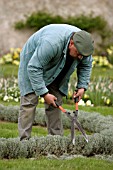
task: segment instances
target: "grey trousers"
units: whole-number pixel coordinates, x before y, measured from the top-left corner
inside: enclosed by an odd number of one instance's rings
[[[34,121],[36,108],[38,103],[38,98],[35,93],[31,93],[24,96],[21,96],[20,105],[19,115],[18,120],[18,128],[20,140],[27,139],[29,139],[31,136],[32,126]],[[61,111],[59,109],[45,103],[45,109],[47,124],[48,134],[55,135],[63,135],[63,127],[61,117]],[[58,89],[55,85],[52,85],[48,87],[50,93],[56,96],[57,98],[58,103],[61,105],[62,103],[62,97],[63,97],[61,93],[60,93]]]

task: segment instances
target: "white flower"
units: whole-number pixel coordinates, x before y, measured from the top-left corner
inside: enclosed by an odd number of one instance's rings
[[[87,100],[86,104],[87,106],[91,106],[91,101],[89,100]]]
[[[85,106],[85,102],[81,99],[78,104],[78,105]]]
[[[4,96],[3,101],[7,101],[9,99],[8,96]]]
[[[20,100],[18,98],[14,98],[14,101],[17,102]]]
[[[9,100],[13,100],[13,97],[11,96],[9,96]]]

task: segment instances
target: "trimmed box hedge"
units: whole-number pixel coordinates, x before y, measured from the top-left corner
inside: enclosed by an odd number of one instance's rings
[[[9,159],[14,158],[23,158],[21,157],[27,158],[43,156],[47,156],[49,154],[55,155],[59,157],[60,156],[64,154],[73,155],[77,154],[76,155],[80,154],[84,156],[91,156],[103,154],[104,155],[112,155],[113,153],[113,137],[110,137],[97,133],[96,134],[89,136],[89,141],[87,144],[86,142],[83,137],[84,136],[78,135],[76,138],[76,143],[74,147],[69,139],[71,138],[58,136],[53,136],[49,135],[45,137],[43,137],[37,138],[39,137],[32,138],[29,140],[20,141],[19,138],[11,138],[7,139],[1,138],[0,141],[0,157],[1,159],[5,158]]]
[[[95,112],[91,113],[82,111],[79,111],[78,118],[79,122],[82,124],[83,128],[84,128],[89,131],[95,133],[103,133],[105,131],[107,134],[109,130],[109,135],[113,134],[112,130],[113,128],[113,117],[111,116],[106,116],[100,115],[100,114]],[[0,105],[0,120],[6,121],[13,122],[17,123],[18,122],[19,106],[8,106]],[[37,108],[36,111],[35,119],[33,124],[36,125],[46,126],[45,109],[43,108]],[[64,128],[70,128],[70,121],[64,113],[62,113],[62,119]],[[72,113],[71,109],[70,111],[69,109],[68,111]]]

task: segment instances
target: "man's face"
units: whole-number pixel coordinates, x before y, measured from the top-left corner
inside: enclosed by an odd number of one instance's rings
[[[77,49],[74,44],[73,40],[71,38],[69,45],[69,52],[70,56],[71,56],[76,59],[80,59],[80,60],[84,57],[80,54],[79,53],[77,50]]]

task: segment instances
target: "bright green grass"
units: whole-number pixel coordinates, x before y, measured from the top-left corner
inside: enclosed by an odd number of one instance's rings
[[[76,158],[69,160],[63,160],[51,159],[43,158],[44,157],[35,160],[31,159],[22,159],[4,160],[0,160],[0,170],[107,170],[113,170],[113,161],[112,163],[105,160],[101,160],[93,158]]]
[[[93,68],[92,71],[91,79],[95,78],[94,77],[98,78],[99,77],[111,78],[113,81],[113,68],[111,69],[107,68],[103,68],[99,67],[101,68],[97,67],[99,68]]]
[[[102,106],[92,107],[86,107],[80,106],[80,110],[82,110],[90,112],[97,112],[105,116],[112,115],[113,117],[113,107]]]
[[[18,66],[9,64],[5,65],[0,65],[0,77],[7,77],[16,76],[17,78],[18,70]],[[97,77],[97,78],[101,76],[101,77],[105,77],[108,78],[109,77],[113,79],[113,69],[105,68],[98,67],[94,67],[92,70],[92,72],[91,79],[95,77]]]
[[[94,107],[86,106],[79,106],[79,110],[82,110],[88,112],[97,112],[105,116],[112,115],[113,117],[113,107],[101,106]],[[75,108],[74,104],[70,105],[66,104],[63,104],[63,107],[70,110],[74,110]]]
[[[0,121],[0,138],[3,138],[1,137],[6,138],[14,138],[18,137],[18,127],[17,123],[12,123],[8,122]],[[31,136],[40,136],[38,137],[42,136],[46,136],[47,134],[47,129],[45,127],[37,126],[33,126]],[[66,136],[69,135],[70,131],[69,129],[65,129],[64,131],[64,135]]]
[[[91,80],[93,80],[95,77],[98,81],[98,78],[102,77],[103,78],[111,78],[113,81],[113,68],[106,68],[98,67],[94,67],[92,70],[91,76]],[[72,77],[78,78],[77,77],[76,73],[75,71],[72,75]]]
[[[4,77],[5,78],[14,76],[17,77],[18,71],[18,66],[9,64],[5,65],[0,65],[0,77]]]

